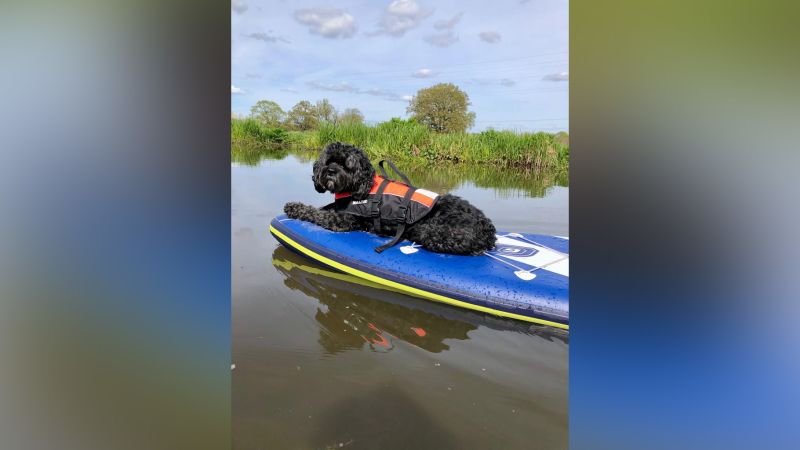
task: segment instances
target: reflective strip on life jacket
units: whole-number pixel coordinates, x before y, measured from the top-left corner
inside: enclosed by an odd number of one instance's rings
[[[431,208],[439,195],[435,193],[424,189],[417,189],[412,195],[411,200]],[[409,187],[404,184],[391,180],[384,190],[383,195],[394,195],[402,198],[407,192]],[[376,194],[378,187],[384,178],[378,175],[375,175],[372,188],[368,194],[372,195]],[[338,200],[349,197],[353,194],[350,193],[337,193],[334,200]]]

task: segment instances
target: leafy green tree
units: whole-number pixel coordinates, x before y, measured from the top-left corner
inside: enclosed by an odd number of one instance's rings
[[[257,120],[264,125],[275,128],[275,127],[279,127],[286,117],[286,113],[276,102],[268,100],[259,100],[256,104],[251,107],[251,117]]]
[[[343,111],[339,117],[339,122],[346,123],[364,123],[364,117],[362,113],[356,108],[348,108]]]
[[[475,113],[467,110],[470,105],[468,95],[452,83],[440,83],[428,88],[419,90],[410,102],[407,108],[407,112],[420,123],[425,125],[435,132],[445,133],[452,132],[464,132],[474,124]]]
[[[317,108],[308,101],[304,100],[297,103],[288,113],[285,123],[291,129],[303,131],[308,130],[312,130],[318,128],[319,122]]]
[[[337,121],[338,116],[337,111],[334,106],[330,103],[328,99],[324,98],[316,103],[315,107],[317,112],[317,118],[319,122],[327,122],[335,124]]]

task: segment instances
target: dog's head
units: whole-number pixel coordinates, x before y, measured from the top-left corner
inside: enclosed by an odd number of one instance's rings
[[[316,191],[322,193],[328,191],[333,193],[350,192],[356,200],[360,200],[366,198],[372,186],[375,171],[364,151],[351,145],[337,142],[330,144],[324,148],[319,158],[313,165],[313,173],[312,178]]]

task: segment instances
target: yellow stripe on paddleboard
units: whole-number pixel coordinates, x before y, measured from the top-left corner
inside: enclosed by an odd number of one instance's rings
[[[270,232],[299,251],[311,258],[349,274],[416,296],[464,308],[483,312],[502,317],[551,326],[562,329],[569,330],[568,325],[546,320],[498,310],[458,300],[409,286],[379,277],[345,265],[321,255],[299,244],[278,230],[270,224]]]

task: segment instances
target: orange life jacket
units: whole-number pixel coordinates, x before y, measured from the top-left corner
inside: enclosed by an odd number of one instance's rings
[[[355,215],[361,217],[372,218],[375,231],[380,231],[385,224],[395,224],[399,227],[393,240],[375,249],[379,253],[399,242],[407,225],[414,224],[429,213],[438,200],[438,194],[427,190],[414,187],[405,175],[396,168],[390,161],[386,161],[395,172],[403,178],[404,183],[389,178],[383,166],[384,161],[380,161],[379,166],[382,175],[375,175],[372,187],[367,198],[360,200],[353,199],[351,193],[338,193],[334,195],[335,202],[325,207],[342,213]]]

